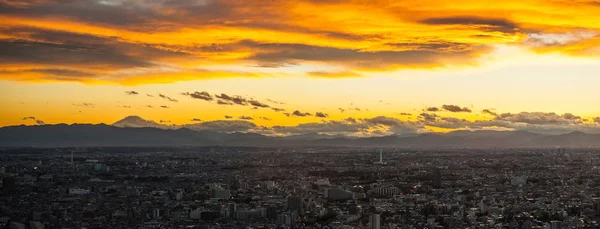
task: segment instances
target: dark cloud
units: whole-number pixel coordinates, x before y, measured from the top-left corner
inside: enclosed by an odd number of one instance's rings
[[[30,116],[29,117],[25,117],[21,119],[24,120],[32,120],[38,125],[45,125],[45,122],[41,120],[34,118],[36,117]]]
[[[276,112],[280,112],[285,111],[285,109],[279,108],[271,107],[272,110]]]
[[[338,109],[342,114],[345,110],[343,108],[338,108]]]
[[[271,119],[267,117],[260,117],[260,119],[270,121]]]
[[[430,18],[419,21],[422,23],[432,25],[462,25],[479,26],[483,29],[489,31],[497,31],[509,33],[518,31],[518,25],[511,21],[505,19],[491,18],[484,18],[468,16],[461,16],[459,17],[448,17]]]
[[[409,113],[403,113],[405,112],[399,114],[402,116],[410,116],[413,114]]]
[[[237,44],[241,46],[259,50],[262,50],[248,58],[263,63],[286,63],[300,61],[314,61],[325,62],[345,66],[349,68],[376,69],[395,67],[412,67],[435,66],[446,65],[456,63],[462,59],[462,63],[466,60],[472,60],[482,52],[491,50],[490,46],[474,45],[467,49],[454,51],[421,49],[415,50],[393,51],[367,52],[360,50],[313,46],[301,44],[267,43],[259,43],[251,41],[244,41]]]
[[[267,108],[271,106],[268,105],[255,100],[250,100],[249,103],[254,106],[256,107]]]
[[[82,107],[87,107],[94,108],[95,106],[95,104],[91,103],[80,103],[78,104],[72,104],[73,106]]]
[[[357,123],[357,120],[356,119],[352,117],[349,117],[345,119],[343,120],[350,123]]]
[[[234,105],[248,106],[252,106],[260,108],[270,108],[270,106],[262,102],[258,101],[254,99],[245,98],[240,96],[232,96],[222,93],[219,95],[215,95],[215,97],[223,101],[224,102],[222,102],[218,104],[229,105]],[[276,108],[271,108],[276,111],[277,111]]]
[[[222,105],[234,105],[234,104],[230,102],[226,102],[221,100],[217,100],[217,104]]]
[[[159,97],[170,101],[173,102],[177,102],[179,101],[168,96],[161,94],[159,94]]]
[[[126,91],[126,94],[129,95],[138,95],[139,93],[135,91]]]
[[[163,108],[170,108],[168,106],[162,105],[162,106],[159,107]]]
[[[316,112],[315,115],[315,117],[323,118],[327,118],[329,115],[325,113],[321,112]]]
[[[154,96],[150,94],[145,94],[149,97],[154,97]]]
[[[431,113],[423,113],[419,114],[418,118],[423,121],[428,122],[435,122],[437,117],[439,117],[435,114],[433,113],[429,114]]]
[[[254,118],[250,116],[240,116],[237,118],[244,120],[254,120]]]
[[[497,113],[492,111],[493,110],[487,109],[485,109],[481,111],[481,113],[490,115],[494,116],[498,116],[498,115]]]
[[[56,66],[56,68],[36,71],[53,76],[76,80],[81,77],[94,78],[98,76],[82,70],[74,70],[66,67],[73,67],[86,65],[86,70],[108,66],[119,69],[137,67],[147,67],[154,66],[153,59],[174,56],[187,57],[187,54],[158,48],[153,46],[140,44],[124,43],[114,37],[101,37],[88,34],[73,33],[55,30],[49,30],[30,27],[14,27],[5,29],[0,29],[0,33],[22,38],[18,40],[0,40],[0,47],[4,47],[0,55],[0,59],[3,63],[22,64],[43,64]]]
[[[431,112],[435,112],[440,111],[440,109],[436,107],[430,107],[426,109],[426,111]]]
[[[192,93],[187,92],[183,93],[182,94],[186,96],[190,96],[191,98],[204,100],[207,101],[211,101],[214,99],[208,92],[204,91],[200,92],[197,91]],[[219,104],[221,104],[220,102]]]
[[[154,107],[152,105],[148,105],[145,107],[152,108]]]
[[[124,105],[122,106],[119,107],[126,108],[131,108],[131,106]]]
[[[445,111],[456,112],[466,112],[470,113],[471,111],[472,110],[466,107],[464,107],[462,108],[456,105],[442,105],[442,109],[447,110]]]
[[[224,115],[225,119],[229,119],[233,118],[233,116],[225,115],[225,117]]]
[[[282,102],[270,99],[267,99],[267,101],[272,103],[282,105],[286,103]]]
[[[297,110],[296,110],[292,113],[290,114],[294,116],[304,117],[308,116],[312,116],[312,114],[307,112],[301,112]]]
[[[161,120],[158,122],[163,123],[171,123],[171,121],[169,120]]]
[[[201,122],[202,120],[198,118],[193,118],[189,121],[196,122]]]

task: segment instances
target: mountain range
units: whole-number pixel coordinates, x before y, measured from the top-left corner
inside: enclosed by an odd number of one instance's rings
[[[315,133],[281,137],[268,136],[252,133],[231,132],[227,133],[194,129],[196,124],[179,126],[173,125],[166,125],[146,120],[136,116],[130,116],[111,125],[103,124],[65,124],[30,126],[10,126],[0,128],[0,147],[83,147],[106,146],[250,146],[271,147],[294,146],[337,146],[370,147],[429,148],[504,148],[555,147],[600,147],[600,134],[590,134],[579,132],[574,132],[558,135],[547,135],[523,131],[502,131],[484,130],[472,131],[464,130],[445,133],[430,133],[414,135],[393,135],[378,137],[352,138],[341,135],[334,136]]]

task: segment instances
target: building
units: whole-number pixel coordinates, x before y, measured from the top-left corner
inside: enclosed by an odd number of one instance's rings
[[[83,189],[79,188],[72,188],[70,189],[69,190],[69,194],[74,195],[85,195],[90,193],[90,190]]]
[[[516,176],[511,179],[511,185],[516,186],[522,186],[527,184],[527,178],[522,176]]]
[[[212,198],[221,199],[229,199],[231,196],[230,190],[219,188],[221,187],[217,187],[217,188],[212,189],[212,193],[211,193]]]
[[[387,187],[383,188],[375,188],[373,191],[373,193],[384,196],[392,196],[397,195],[400,193],[400,189],[396,187]]]
[[[229,203],[227,206],[227,213],[229,217],[229,218],[234,219],[236,217],[237,207],[236,203]]]
[[[380,223],[381,225],[380,219],[380,215],[378,214],[371,214],[369,217],[369,228],[372,229],[380,229]]]
[[[324,191],[324,197],[330,200],[345,200],[352,199],[353,197],[353,193],[339,188],[326,188]]]
[[[288,196],[287,199],[287,209],[289,210],[293,210],[297,212],[301,216],[304,211],[304,202],[302,198],[298,196]]]
[[[442,186],[442,177],[441,172],[438,168],[434,169],[432,177],[432,184],[433,188],[441,188]]]

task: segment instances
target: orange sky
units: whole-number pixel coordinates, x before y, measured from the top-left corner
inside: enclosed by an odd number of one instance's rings
[[[367,135],[488,128],[533,130],[543,132],[580,130],[595,132],[600,111],[594,106],[600,102],[595,85],[599,85],[600,61],[600,4],[595,1],[477,1],[473,0],[459,1],[318,1],[116,0],[64,1],[52,0],[0,0],[0,103],[6,108],[0,111],[0,126],[37,123],[112,123],[128,115],[134,115],[170,125],[189,124],[193,118],[206,121],[246,119],[262,128],[249,131],[273,134],[301,133],[302,131]],[[451,111],[442,105],[453,105],[470,110]],[[359,128],[342,131],[337,122]],[[209,94],[203,99],[194,97],[194,92]],[[282,130],[275,126],[294,128]]]

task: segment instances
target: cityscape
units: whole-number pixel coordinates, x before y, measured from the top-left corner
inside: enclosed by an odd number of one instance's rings
[[[2,166],[2,196],[0,206],[0,224],[6,228],[550,228],[600,228],[600,166],[600,149],[473,149],[417,150],[382,148],[305,147],[289,148],[215,147],[139,148],[114,148],[5,149],[0,151],[0,162]]]
[[[574,229],[600,229],[600,4],[598,0],[91,0],[0,0],[0,229]]]

